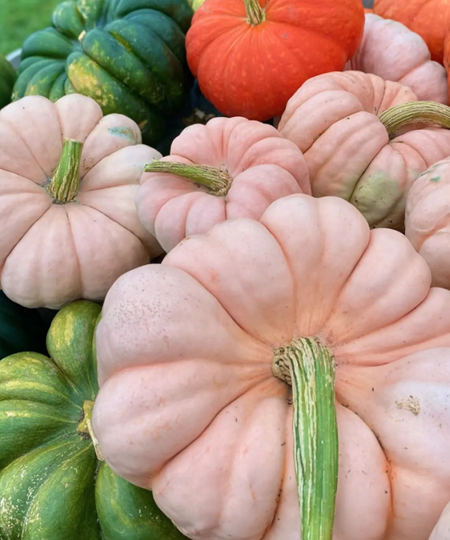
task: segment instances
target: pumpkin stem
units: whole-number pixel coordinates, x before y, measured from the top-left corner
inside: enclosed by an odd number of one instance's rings
[[[247,20],[249,24],[253,26],[261,24],[265,21],[265,11],[260,5],[258,0],[244,0],[246,10],[247,14]]]
[[[97,458],[100,461],[104,461],[104,459],[97,439],[93,431],[92,422],[92,416],[95,402],[90,400],[86,400],[83,405],[83,418],[79,425],[78,424],[77,432],[81,434],[88,434],[92,441]]]
[[[152,164],[146,165],[144,171],[150,173],[161,173],[172,174],[192,181],[196,184],[208,188],[209,192],[214,195],[220,197],[225,197],[232,185],[232,178],[226,170],[206,165],[193,165],[175,162],[163,161],[154,160]]]
[[[81,179],[80,177],[81,155],[82,155],[83,143],[72,139],[65,139],[62,154],[58,165],[54,172],[50,183],[47,189],[49,193],[53,198],[55,203],[60,204],[72,202],[78,193]]]
[[[391,108],[382,113],[379,118],[385,127],[390,137],[393,138],[398,130],[406,125],[414,123],[433,124],[450,129],[450,107],[434,102],[420,101],[418,102],[405,103]]]
[[[335,363],[331,351],[314,338],[302,338],[294,340],[286,346],[275,350],[273,365],[273,375],[292,386],[293,400],[293,425],[294,457],[301,517],[301,540],[332,540],[338,476],[338,435],[334,393]]]

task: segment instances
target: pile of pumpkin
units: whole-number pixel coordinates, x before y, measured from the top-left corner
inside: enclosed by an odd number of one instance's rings
[[[56,8],[52,27],[32,35],[24,44],[18,74],[4,60],[0,67],[0,191],[0,489],[0,540],[373,540],[450,540],[450,112],[443,56],[450,6],[444,1],[375,0],[375,14],[365,13],[360,0],[200,0],[71,0]]]

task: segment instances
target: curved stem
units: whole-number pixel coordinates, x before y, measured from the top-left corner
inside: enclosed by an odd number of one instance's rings
[[[244,0],[246,10],[248,18],[247,19],[249,23],[253,26],[258,25],[265,21],[265,11],[260,5],[258,0]]]
[[[77,432],[81,434],[87,435],[91,438],[98,461],[104,461],[104,459],[97,439],[93,431],[92,424],[92,416],[95,402],[90,400],[86,400],[83,405],[83,418],[79,425],[78,424]]]
[[[301,540],[332,540],[333,533],[338,473],[338,436],[334,392],[335,365],[332,353],[317,340],[312,338],[295,339],[290,344],[275,351],[273,370],[275,376],[292,385],[293,399],[293,426],[294,458],[301,515]]]
[[[436,124],[442,127],[450,129],[450,107],[434,102],[418,101],[420,102],[405,103],[391,108],[382,113],[379,118],[385,127],[388,133],[391,138],[400,128],[412,123]]]
[[[58,165],[53,174],[48,190],[50,194],[54,199],[54,203],[64,204],[72,201],[78,193],[81,179],[80,177],[81,155],[82,155],[83,143],[67,138],[64,142],[62,154]]]
[[[227,171],[214,167],[203,165],[193,165],[175,162],[163,161],[155,161],[144,168],[145,172],[154,173],[163,173],[176,175],[192,181],[196,184],[207,187],[210,193],[217,196],[226,196],[232,184],[232,179]]]

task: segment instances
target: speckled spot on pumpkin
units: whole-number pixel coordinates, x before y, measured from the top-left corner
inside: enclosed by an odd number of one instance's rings
[[[109,133],[110,133],[115,136],[126,139],[127,140],[134,144],[137,144],[138,142],[136,133],[130,128],[128,127],[114,127],[108,129]]]
[[[439,182],[441,178],[440,176],[436,176],[438,177],[434,177],[429,180],[432,182]]]

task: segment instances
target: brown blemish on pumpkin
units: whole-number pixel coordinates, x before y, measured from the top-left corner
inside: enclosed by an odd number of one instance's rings
[[[397,406],[398,409],[402,409],[407,410],[411,412],[415,415],[417,416],[419,414],[420,410],[420,403],[418,399],[412,396],[409,396],[409,397],[403,400],[399,400],[395,402]]]

